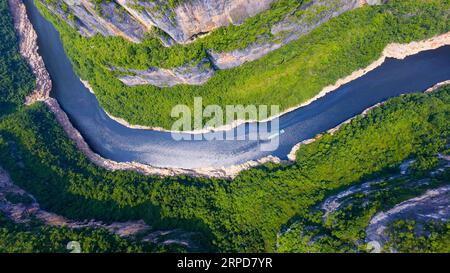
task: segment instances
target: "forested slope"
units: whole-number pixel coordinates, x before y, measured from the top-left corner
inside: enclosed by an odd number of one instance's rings
[[[149,69],[153,67],[173,68],[191,63],[198,63],[208,55],[208,50],[229,50],[248,46],[252,39],[267,30],[271,19],[285,13],[295,1],[282,1],[260,15],[248,19],[248,24],[220,28],[206,37],[187,45],[178,45],[167,48],[161,45],[158,39],[150,38],[139,44],[128,42],[118,37],[104,37],[98,34],[92,38],[85,38],[61,20],[49,13],[43,5],[38,5],[41,11],[50,19],[60,32],[65,49],[79,76],[91,84],[103,108],[114,116],[123,118],[132,124],[146,125],[170,129],[174,119],[169,116],[174,105],[183,104],[193,107],[193,97],[202,96],[204,105],[216,104],[221,106],[238,104],[269,105],[280,105],[282,110],[298,105],[316,95],[326,86],[360,68],[364,68],[377,59],[385,47],[391,42],[406,43],[427,38],[450,31],[449,16],[450,1],[401,0],[378,6],[366,6],[343,14],[321,25],[309,33],[258,60],[230,69],[216,71],[214,76],[202,85],[178,85],[168,88],[149,85],[127,86],[117,78],[123,72],[111,70],[111,67],[123,67],[139,69]],[[321,16],[313,13],[310,17]]]
[[[36,197],[42,208],[76,220],[95,219],[107,222],[143,219],[151,226],[159,229],[179,228],[201,232],[210,246],[203,250],[251,252],[274,251],[278,242],[284,251],[306,251],[311,249],[299,248],[297,234],[290,233],[293,237],[284,236],[277,241],[277,234],[295,220],[314,221],[318,216],[311,213],[325,198],[347,187],[381,177],[391,176],[399,172],[399,166],[407,159],[415,159],[413,179],[425,178],[438,166],[437,153],[448,155],[450,108],[450,87],[446,86],[430,94],[417,93],[392,99],[383,105],[372,110],[366,116],[357,118],[332,135],[326,134],[311,144],[302,146],[297,155],[297,162],[291,165],[268,164],[242,173],[234,180],[204,179],[181,176],[163,178],[122,171],[111,172],[97,167],[91,163],[66,136],[50,111],[41,103],[13,108],[0,118],[0,166],[8,171],[13,181],[19,186]],[[102,230],[73,230],[34,226],[18,226],[1,217],[0,222],[0,251],[62,251],[68,240],[90,241],[94,239],[105,244],[100,246],[93,244],[89,251],[157,251],[133,242],[125,241]],[[364,232],[367,211],[355,211],[356,217],[335,218],[341,221],[328,241],[312,250],[319,251],[365,251],[349,244],[359,240]],[[7,69],[7,77],[28,79],[21,87],[23,91],[20,99],[10,95],[17,87],[13,81],[5,81],[3,90],[13,90],[1,93],[0,110],[6,105],[21,105],[20,101],[33,87],[32,75],[17,52],[17,47],[11,46],[11,54],[2,56],[7,64],[12,59],[22,63],[23,69]],[[448,174],[436,178],[427,186],[409,187],[407,194],[398,182],[386,180],[393,185],[385,196],[391,200],[390,206],[405,198],[419,194],[428,188],[449,183]],[[400,224],[393,232],[393,244],[406,251],[411,248],[413,240],[403,241],[397,232],[405,227]],[[382,195],[376,195],[369,212],[387,208]],[[2,33],[12,33],[12,23],[1,25]],[[438,227],[442,240],[447,240],[447,228]],[[7,6],[2,5],[2,11],[8,19]],[[4,40],[13,46],[18,40]],[[431,250],[425,241],[423,248]],[[328,242],[335,242],[330,249]]]
[[[10,15],[7,1],[1,1],[0,6],[0,90],[0,117],[12,111],[16,107],[23,104],[26,95],[30,93],[34,87],[35,80],[25,60],[20,57],[17,39],[13,25],[13,21]]]
[[[63,131],[43,105],[35,105],[2,120],[0,124],[0,164],[10,173],[13,180],[39,200],[43,208],[74,219],[94,218],[107,221],[144,218],[150,225],[165,227],[180,226],[202,231],[213,236],[213,244],[221,251],[274,251],[276,235],[279,229],[293,217],[308,214],[308,208],[321,200],[329,193],[339,188],[394,170],[405,160],[411,157],[418,157],[423,168],[430,169],[437,163],[432,161],[438,151],[443,151],[448,137],[448,123],[450,91],[447,87],[433,94],[416,94],[395,98],[385,105],[370,112],[367,117],[357,119],[350,124],[343,126],[334,136],[326,135],[312,144],[304,146],[299,150],[297,163],[291,166],[270,165],[241,173],[234,181],[200,179],[187,177],[160,178],[143,176],[132,172],[110,172],[97,168],[86,159],[65,136]]]

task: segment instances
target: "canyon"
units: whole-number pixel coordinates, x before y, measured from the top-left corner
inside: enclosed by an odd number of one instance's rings
[[[115,142],[116,138],[120,139],[129,129],[117,128],[117,121],[108,120],[106,115],[96,101],[95,96],[89,92],[75,75],[70,75],[70,86],[66,77],[61,74],[61,67],[58,63],[63,61],[65,66],[70,66],[69,61],[65,59],[64,50],[57,40],[57,32],[45,30],[41,35],[53,35],[43,39],[48,45],[42,48],[44,55],[61,55],[59,59],[47,58],[47,65],[53,75],[53,80],[59,82],[60,77],[64,78],[64,88],[59,87],[55,89],[57,99],[42,95],[46,104],[53,113],[68,135],[76,144],[79,149],[94,163],[109,170],[133,170],[144,174],[170,176],[186,174],[194,176],[232,178],[243,170],[269,162],[278,163],[285,159],[294,159],[294,154],[299,145],[292,148],[297,143],[315,136],[315,133],[304,136],[304,132],[297,138],[293,138],[287,134],[282,135],[280,140],[281,146],[274,154],[268,153],[260,154],[251,149],[245,152],[236,153],[235,149],[240,149],[249,145],[254,146],[252,142],[234,142],[234,145],[223,146],[220,142],[176,142],[168,140],[170,133],[150,130],[133,130],[135,136],[127,135],[127,144],[141,134],[146,136],[147,142],[138,144],[139,149],[143,148],[152,150],[156,152],[146,152],[144,162],[139,152],[121,151],[121,145],[115,148],[112,154],[109,146],[111,141]],[[331,91],[337,90],[347,83],[368,74],[373,73],[389,57],[405,58],[406,56],[426,50],[439,48],[449,43],[449,33],[421,42],[416,42],[406,45],[389,45],[381,58],[368,68],[356,72],[346,79],[338,81],[335,86],[325,88],[318,96],[307,103],[320,105],[318,101]],[[330,119],[327,123],[334,124],[322,131],[325,131],[360,113],[374,104],[370,104],[355,112],[344,114],[344,119],[336,123]],[[195,161],[189,160],[180,162],[184,157],[176,155],[181,154],[198,154]],[[290,122],[285,125],[290,127],[288,131],[309,126],[305,122],[292,126]],[[300,118],[305,104],[299,113],[289,112],[281,119],[292,120],[291,114]],[[79,96],[88,98],[80,101],[92,103],[94,105],[80,107]],[[75,117],[73,110],[80,111],[90,109],[93,113],[84,113]],[[164,143],[163,147],[172,147],[177,149],[169,149],[165,152],[161,151],[160,140]],[[104,124],[90,125],[93,120],[106,120]],[[77,122],[77,128],[74,127],[66,112]],[[105,132],[115,132],[107,139],[103,139]],[[19,17],[27,21],[26,13]],[[225,156],[219,157],[215,156],[217,152]],[[154,141],[154,145],[148,145],[148,141]],[[429,83],[425,83],[424,89],[429,87]],[[29,62],[33,59],[24,56]],[[86,124],[90,130],[84,130]],[[291,140],[286,142],[285,137]],[[62,102],[64,110],[60,107]],[[125,154],[127,159],[122,159]],[[99,136],[91,137],[99,133]],[[95,153],[91,147],[95,147]],[[85,137],[89,139],[88,144]],[[288,153],[292,154],[287,158]],[[409,92],[417,91],[414,89]]]
[[[176,6],[172,6],[169,1],[164,0],[146,1],[132,0],[98,1],[94,3],[88,0],[58,0],[52,1],[40,0],[53,12],[66,20],[83,35],[88,36],[99,34],[106,36],[121,36],[130,41],[139,42],[144,38],[144,33],[156,28],[160,29],[166,33],[169,43],[187,43],[202,35],[222,26],[230,24],[240,24],[246,19],[264,10],[268,9],[274,0],[207,0],[179,1]]]
[[[90,37],[97,34],[105,36],[120,36],[131,42],[140,43],[145,37],[146,33],[150,33],[160,39],[163,44],[167,46],[190,43],[220,27],[225,27],[230,24],[239,25],[247,19],[267,10],[278,1],[270,0],[226,0],[216,1],[206,0],[184,1],[180,2],[175,6],[171,7],[167,1],[142,1],[130,0],[102,1],[94,3],[88,0],[40,0],[50,11],[66,22],[83,36]],[[345,12],[367,5],[378,5],[386,1],[342,0],[327,1],[321,0],[304,1],[295,9],[286,10],[281,19],[270,23],[270,38],[265,34],[259,35],[255,41],[243,47],[226,52],[218,52],[213,48],[208,49],[208,58],[192,64],[187,63],[182,67],[167,69],[156,67],[150,67],[144,70],[113,67],[112,71],[120,72],[119,79],[128,86],[144,85],[148,84],[160,87],[169,87],[180,84],[201,85],[214,75],[214,71],[236,67],[263,57],[269,53],[308,33],[329,20]]]
[[[448,172],[449,165],[447,130],[450,72],[450,33],[444,26],[419,39],[399,40],[394,37],[372,54],[370,60],[352,68],[319,86],[315,93],[296,103],[303,103],[279,114],[280,132],[274,135],[280,144],[276,150],[263,152],[260,147],[263,141],[242,140],[236,141],[207,140],[208,133],[247,129],[252,121],[238,120],[221,128],[206,128],[202,131],[180,132],[128,124],[125,120],[112,117],[104,110],[99,85],[93,78],[82,81],[76,63],[85,61],[70,54],[63,31],[45,19],[34,4],[42,0],[8,0],[13,20],[6,27],[12,34],[17,33],[15,56],[29,65],[29,83],[37,83],[29,96],[22,94],[13,113],[1,117],[0,152],[0,220],[25,229],[34,225],[51,226],[53,230],[101,229],[133,241],[149,242],[162,247],[159,251],[189,251],[294,252],[370,251],[366,246],[389,246],[391,224],[397,221],[413,219],[423,223],[448,222],[450,215]],[[200,85],[239,69],[221,70],[210,57],[175,68],[151,67],[143,70],[110,66],[108,71],[122,76],[118,85],[131,92],[146,84],[165,88],[177,85]],[[135,31],[126,29],[125,25],[103,24],[105,33],[79,29],[81,35],[120,35],[132,44],[141,42],[139,35],[148,31],[143,23],[137,20]],[[212,1],[168,1],[164,9],[172,23],[178,22],[176,10],[201,2],[213,7]],[[217,24],[240,25],[255,14],[239,5],[240,13],[226,19],[216,18]],[[113,11],[121,1],[65,1],[96,12],[100,3]],[[327,1],[342,9],[351,9],[351,5],[380,4],[385,1]],[[200,141],[177,141],[173,134],[200,134]],[[185,41],[168,38],[169,43],[191,43],[208,33],[199,32]],[[0,250],[5,249],[4,239],[17,232],[7,228],[0,236]],[[155,89],[178,99],[174,89]],[[117,15],[124,12],[129,20],[136,17],[120,7]],[[293,35],[304,33],[293,26]],[[376,14],[379,7],[365,7]],[[293,19],[283,26],[289,31]],[[148,0],[145,5],[165,2]],[[320,61],[328,63],[319,50]],[[64,3],[56,0],[44,0],[48,3]],[[320,1],[308,1],[311,8]],[[433,18],[425,17],[424,21],[434,23]],[[257,125],[268,125],[270,118]],[[160,102],[156,99],[150,101],[151,106]],[[43,234],[33,234],[33,240]],[[272,45],[271,39],[262,41]],[[70,7],[60,6],[67,12]]]

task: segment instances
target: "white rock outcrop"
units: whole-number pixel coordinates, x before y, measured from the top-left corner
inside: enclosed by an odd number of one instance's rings
[[[271,31],[272,39],[260,39],[264,42],[256,42],[243,49],[239,49],[228,52],[215,52],[211,49],[209,52],[210,57],[215,67],[219,69],[227,69],[239,66],[247,62],[250,62],[260,58],[277,49],[289,43],[310,32],[322,24],[343,13],[365,5],[367,1],[355,0],[338,0],[334,1],[320,0],[314,0],[301,6],[296,10],[285,16],[284,19],[272,26]]]
[[[271,3],[276,0],[199,0],[183,1],[174,8],[169,7],[167,0],[144,1],[126,0],[116,0],[121,5],[140,22],[148,26],[155,26],[161,29],[174,39],[177,43],[187,43],[202,35],[220,27],[232,24],[240,24],[246,19],[255,15],[260,12],[269,8]]]
[[[83,35],[90,36],[98,33],[105,36],[122,36],[131,41],[138,42],[142,40],[145,32],[155,27],[162,30],[178,43],[187,43],[202,35],[222,26],[241,23],[246,19],[255,15],[260,12],[270,8],[270,4],[276,0],[198,0],[182,1],[173,8],[168,0],[156,0],[152,1],[136,0],[112,0],[94,4],[91,0],[57,0],[51,1],[39,0],[55,14],[62,18]],[[170,40],[165,43],[171,45]]]
[[[71,26],[79,31],[84,36],[90,37],[96,34],[100,34],[104,36],[120,36],[132,42],[140,42],[144,37],[144,33],[148,30],[126,11],[113,1],[96,5],[91,0],[54,0],[52,1],[40,0],[50,11],[61,18]]]
[[[153,67],[146,70],[115,68],[111,69],[114,71],[119,71],[120,73],[125,75],[118,77],[120,81],[129,86],[149,84],[160,87],[170,87],[181,84],[196,85],[201,85],[208,81],[215,73],[208,60],[204,60],[194,65],[186,65],[178,68],[170,69],[165,69]]]

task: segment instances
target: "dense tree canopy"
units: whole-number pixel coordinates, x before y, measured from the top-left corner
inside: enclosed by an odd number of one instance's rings
[[[312,209],[327,196],[351,185],[398,171],[399,165],[406,159],[417,158],[414,168],[419,176],[427,174],[437,163],[434,159],[438,152],[448,154],[450,107],[450,87],[446,86],[431,94],[418,93],[398,97],[343,126],[334,135],[326,134],[311,144],[302,146],[297,155],[297,160],[293,165],[271,164],[243,172],[233,180],[195,178],[184,176],[162,178],[123,171],[107,171],[92,164],[66,136],[50,111],[41,102],[31,106],[14,108],[0,118],[0,166],[8,171],[16,184],[36,197],[42,208],[75,220],[94,219],[105,221],[143,219],[154,228],[180,228],[202,232],[205,240],[211,243],[209,251],[275,251],[278,232],[294,219],[318,221]],[[38,225],[20,226],[0,217],[0,251],[65,251],[66,241],[75,238],[85,242],[92,242],[93,238],[99,243],[88,243],[87,251],[148,251],[145,246],[118,238],[102,230],[76,230],[52,228]],[[378,210],[393,206],[395,202],[424,190],[419,188],[404,193],[401,182],[385,181],[394,185],[385,194],[373,197],[373,206],[366,210],[348,208],[335,217],[338,221],[330,236],[324,238],[319,250],[355,250],[348,245],[361,237],[368,216]],[[26,93],[33,88],[32,75],[18,54],[10,18],[3,1],[0,6],[5,24],[0,25],[0,33],[10,33],[11,45],[9,53],[1,56],[2,65],[15,61],[22,64],[23,70],[5,66],[6,79],[29,79],[24,83],[8,80],[3,81],[0,99],[0,110],[11,104],[18,106]],[[290,244],[283,245],[285,251],[300,251],[298,241],[289,239]],[[429,184],[448,183],[448,177]],[[18,89],[23,90],[18,97],[9,95]],[[411,249],[407,240],[403,249]],[[402,29],[407,33],[414,30]],[[322,228],[330,228],[326,223]]]
[[[1,1],[0,6],[0,88],[0,117],[4,114],[11,112],[16,107],[22,104],[26,95],[29,94],[34,87],[35,80],[25,60],[22,59],[18,51],[18,42],[13,25],[13,21],[10,15],[8,5],[8,1]]]
[[[110,172],[99,168],[90,163],[67,138],[50,113],[41,104],[30,107],[0,121],[0,165],[7,169],[16,183],[37,197],[44,208],[74,219],[94,218],[107,221],[144,218],[150,225],[165,227],[177,226],[200,231],[212,237],[214,246],[223,251],[253,251],[274,250],[277,231],[293,217],[308,214],[308,208],[321,200],[332,191],[397,168],[401,162],[410,157],[432,157],[445,148],[448,132],[447,122],[449,113],[450,88],[447,87],[433,94],[416,94],[399,97],[344,126],[334,135],[326,135],[312,144],[304,146],[299,150],[297,163],[290,166],[269,164],[263,167],[243,172],[233,181],[184,177],[161,178],[144,176],[131,172],[120,171]],[[444,115],[445,119],[435,117]]]

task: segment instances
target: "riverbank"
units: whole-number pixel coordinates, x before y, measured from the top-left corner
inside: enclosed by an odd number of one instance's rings
[[[295,145],[292,149],[288,156],[289,161],[295,162],[296,160],[296,155],[301,146],[305,145],[310,144],[319,139],[326,133],[333,134],[337,131],[344,125],[349,123],[353,120],[358,117],[363,117],[367,115],[369,111],[384,104],[386,102],[381,102],[366,109],[360,114],[349,119],[341,123],[335,127],[328,130],[325,133],[317,135],[315,138],[307,139]],[[424,93],[431,93],[446,85],[450,85],[450,80],[449,80],[442,82],[435,85],[424,91]]]
[[[19,52],[27,61],[32,70],[32,71],[36,78],[36,84],[35,89],[26,99],[25,104],[29,105],[37,101],[43,101],[49,98],[52,87],[52,83],[44,62],[42,58],[38,53],[37,35],[33,27],[28,18],[25,6],[21,0],[8,0],[13,19],[16,32],[20,41],[19,46]]]
[[[405,58],[425,51],[437,49],[441,47],[450,45],[450,32],[445,33],[422,41],[416,41],[406,44],[393,43],[388,45],[383,51],[380,58],[375,61],[365,68],[355,71],[348,76],[337,80],[335,84],[324,87],[319,93],[310,99],[296,106],[287,109],[278,114],[262,120],[236,120],[230,124],[225,125],[218,127],[208,127],[203,129],[187,131],[183,131],[183,133],[196,134],[202,134],[210,132],[228,131],[246,123],[261,122],[266,122],[282,116],[286,114],[308,105],[347,84],[363,76],[379,67],[389,58],[401,60],[405,59]],[[160,127],[155,127],[131,124],[123,118],[116,117],[106,112],[109,118],[128,128],[135,129],[150,130],[173,133],[181,133],[181,131],[174,130],[170,130]],[[90,86],[84,81],[82,82],[87,86]],[[93,93],[92,88],[89,87],[90,92]]]
[[[67,135],[75,144],[78,149],[93,163],[98,166],[111,171],[119,170],[134,171],[146,175],[171,176],[184,175],[188,175],[196,177],[214,177],[218,178],[231,179],[237,176],[241,171],[262,165],[269,162],[278,163],[282,162],[279,158],[270,156],[254,161],[250,161],[240,165],[223,168],[211,168],[191,169],[193,170],[178,168],[161,168],[135,162],[118,162],[104,158],[92,151],[79,131],[71,123],[67,115],[62,109],[56,99],[50,97],[52,83],[42,58],[38,52],[37,35],[31,23],[28,18],[25,7],[21,0],[9,0],[11,10],[14,20],[15,27],[19,36],[20,46],[20,53],[28,62],[37,80],[37,88],[27,99],[25,103],[29,105],[39,101],[44,102],[50,111],[54,114],[57,121],[62,127]],[[90,86],[86,81],[85,86]]]
[[[25,223],[37,219],[46,225],[60,227],[67,227],[72,229],[85,228],[103,228],[122,237],[130,237],[143,232],[149,231],[150,227],[142,220],[137,221],[119,222],[114,222],[110,224],[106,224],[102,222],[93,220],[87,221],[74,221],[57,214],[42,209],[36,199],[31,195],[16,185],[12,180],[8,173],[0,166],[0,211],[10,219],[16,223]],[[24,202],[20,203],[13,203],[8,200],[8,196],[14,196],[29,200],[29,203]]]
[[[256,167],[268,162],[278,163],[282,162],[278,157],[270,156],[257,160],[249,161],[243,164],[220,168],[203,168],[193,169],[171,168],[161,168],[135,162],[118,162],[104,158],[92,151],[78,130],[74,128],[67,115],[61,108],[56,100],[49,97],[48,93],[42,91],[40,98],[54,114],[56,119],[63,128],[69,138],[75,142],[77,148],[92,162],[98,166],[112,171],[119,170],[135,171],[147,175],[170,176],[185,175],[201,177],[213,177],[231,179],[237,176],[241,171]],[[24,32],[20,35],[25,35],[36,36],[32,26],[28,19],[25,11],[20,16],[18,22],[21,20],[29,25],[29,32]],[[20,39],[21,43],[31,48],[37,48],[36,39],[30,39],[31,42],[25,43],[26,39]],[[30,62],[34,59],[41,58],[35,49],[33,56],[22,55]],[[50,77],[43,77],[39,79],[45,81],[51,84]],[[20,3],[20,0],[10,0]],[[18,31],[23,31],[19,27]],[[35,73],[38,78],[39,73]],[[414,48],[420,48],[415,45]],[[15,5],[10,6],[15,8]]]

